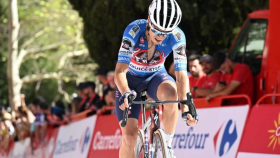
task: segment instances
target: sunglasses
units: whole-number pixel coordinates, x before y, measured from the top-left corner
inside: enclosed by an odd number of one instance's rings
[[[162,36],[166,37],[170,34],[173,32],[162,32],[158,30],[153,27],[152,28],[152,24],[153,23],[149,22],[149,26],[150,26],[152,32],[158,36]]]

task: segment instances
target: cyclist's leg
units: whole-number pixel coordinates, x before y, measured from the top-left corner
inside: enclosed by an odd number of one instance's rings
[[[128,116],[128,120],[126,125],[124,128],[120,126],[122,131],[122,141],[119,153],[119,157],[122,158],[135,158],[134,148],[136,144],[138,132],[138,120],[141,109],[141,105],[132,105],[130,112]],[[115,97],[116,105],[116,111],[117,117],[119,124],[120,124],[123,118],[123,112],[119,107],[119,98],[121,97],[121,93],[120,93],[117,88]],[[128,83],[131,90],[133,90],[135,86],[135,84],[137,84],[141,83],[143,79],[137,78],[133,78],[133,79],[127,76],[128,78]],[[135,99],[135,101],[140,101],[140,93],[136,91],[137,92],[137,96]]]
[[[161,100],[177,100],[177,90],[175,82],[173,78],[167,74],[166,70],[162,70],[162,72],[157,74],[150,82],[148,86],[148,95],[152,98],[156,100],[158,99]],[[178,104],[176,103],[172,103],[170,104],[165,104],[163,110],[162,122],[164,127],[164,131],[167,133],[167,136],[168,146],[172,147],[171,146],[172,138],[175,131],[175,129],[178,119]],[[168,136],[169,133],[170,136]]]

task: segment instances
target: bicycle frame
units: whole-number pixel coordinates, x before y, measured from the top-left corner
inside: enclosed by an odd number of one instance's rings
[[[142,127],[144,134],[144,152],[144,158],[149,158],[149,155],[151,155],[151,158],[152,158],[153,152],[153,135],[154,131],[155,131],[160,128],[159,113],[158,106],[156,105],[151,105],[151,110],[150,115],[146,121],[145,106],[145,104],[141,104],[142,110]],[[146,92],[142,92],[141,95],[141,99],[142,101],[146,101],[147,99]],[[148,137],[148,129],[151,125],[150,136],[150,137]],[[151,138],[151,142],[149,142],[149,138],[150,138]],[[151,150],[149,150],[150,148]],[[148,152],[150,151],[150,153]]]
[[[159,112],[158,107],[158,106],[170,103],[180,103],[188,106],[189,110],[190,111],[184,112],[182,114],[182,119],[184,120],[188,120],[187,115],[189,114],[198,121],[198,117],[195,106],[193,103],[193,99],[191,93],[186,93],[187,99],[185,100],[172,100],[164,101],[160,100],[152,101],[147,101],[147,98],[146,91],[142,91],[140,97],[141,101],[133,101],[135,98],[135,96],[131,94],[127,96],[129,106],[133,104],[140,104],[142,108],[142,123],[143,127],[141,128],[144,130],[139,130],[141,133],[142,138],[144,135],[143,144],[144,144],[140,151],[140,153],[143,148],[144,150],[144,158],[150,158],[149,155],[149,151],[151,155],[152,158],[153,154],[154,148],[153,135],[155,131],[160,130]],[[129,107],[126,107],[123,114],[123,118],[121,123],[121,127],[125,127],[127,123]],[[151,110],[150,115],[146,121],[145,109],[145,105],[150,103],[151,107]],[[150,132],[150,137],[151,139],[148,139],[148,128],[152,125]],[[166,148],[166,144],[162,146],[164,146],[164,148]],[[148,141],[149,141],[150,140],[150,145]],[[169,149],[165,149],[165,151],[167,150]],[[163,132],[162,130],[161,133]],[[161,134],[162,135],[165,133]]]

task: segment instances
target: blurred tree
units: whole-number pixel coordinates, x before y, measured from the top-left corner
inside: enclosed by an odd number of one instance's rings
[[[90,53],[93,60],[101,66],[109,68],[114,69],[116,62],[119,46],[120,48],[121,39],[124,30],[129,23],[137,19],[145,19],[148,17],[147,10],[150,0],[143,0],[139,1],[131,0],[82,0],[84,1],[76,0],[69,0],[73,6],[73,8],[79,12],[79,14],[83,19],[84,25],[83,36]]]
[[[8,104],[8,93],[7,80],[7,71],[6,64],[7,60],[6,56],[7,48],[7,36],[8,32],[7,21],[8,17],[7,16],[7,1],[0,1],[0,75],[1,73],[0,78],[0,104],[4,105]]]
[[[201,52],[211,54],[218,50],[224,49],[224,50],[228,49],[234,37],[238,32],[242,24],[246,20],[247,14],[253,11],[261,9],[268,9],[268,0],[246,0],[242,1],[228,0],[213,0],[209,1],[197,0],[190,0],[186,1],[182,0],[177,0],[181,7],[183,15],[182,16],[182,20],[180,26],[185,32],[186,37],[187,41],[187,49],[195,49]]]
[[[11,97],[15,97],[23,87],[22,92],[27,93],[25,98],[31,99],[36,95],[41,95],[48,98],[52,101],[60,94],[69,99],[68,93],[64,91],[63,84],[69,82],[74,83],[72,91],[76,90],[74,81],[78,82],[87,78],[91,75],[96,66],[88,56],[88,52],[83,43],[83,39],[81,37],[82,24],[81,20],[76,12],[70,9],[68,2],[63,0],[44,0],[40,1],[30,0],[25,1],[19,1],[18,6],[18,11],[15,7],[13,14],[17,10],[18,12],[20,26],[18,35],[9,35],[15,39],[10,40],[10,46],[12,46],[12,42],[18,41],[18,46],[14,43],[13,48],[19,48],[15,49],[10,48],[9,59],[15,62],[9,62],[12,64],[7,71],[13,75],[9,75],[9,80],[14,77],[16,79],[10,86],[16,93],[11,93]],[[12,33],[16,25],[8,20],[10,24],[10,33]],[[42,82],[43,79],[56,79],[52,80]],[[9,19],[14,19],[10,13]],[[0,43],[5,38],[1,36]],[[20,72],[12,73],[12,70]],[[5,3],[0,5],[5,7]],[[9,2],[14,2],[14,0],[10,0]],[[10,105],[14,105],[12,101]],[[12,5],[9,6],[12,10]],[[5,45],[3,42],[1,45]]]
[[[204,53],[213,53],[214,51],[228,48],[235,35],[249,12],[260,9],[268,8],[268,0],[246,0],[242,1],[230,0],[213,0],[209,1],[201,0],[177,0],[181,7],[183,13],[182,20],[179,26],[185,33],[187,41],[187,49],[195,49]],[[105,66],[114,69],[117,58],[118,50],[120,46],[122,35],[125,28],[129,23],[137,19],[147,19],[148,13],[148,7],[152,0],[140,0],[142,1],[133,0],[69,0],[75,10],[77,10],[83,19],[84,25],[83,36],[92,58],[101,66]]]

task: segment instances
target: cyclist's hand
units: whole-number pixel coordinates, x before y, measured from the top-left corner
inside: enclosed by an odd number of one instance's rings
[[[193,118],[190,114],[187,114],[187,119],[188,117],[187,123],[189,126],[193,126],[196,125],[197,121],[197,120]]]
[[[119,98],[119,108],[122,110],[126,110],[124,109],[129,107],[128,102],[128,96],[133,95],[135,99],[136,95],[136,92],[134,91],[130,91],[132,92],[126,92],[124,95]]]

